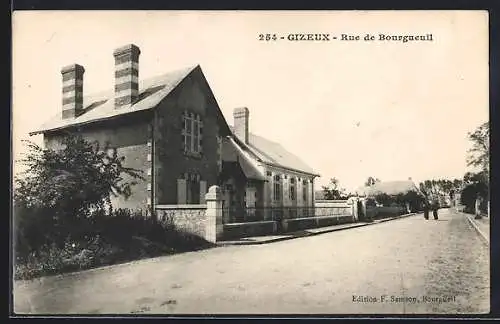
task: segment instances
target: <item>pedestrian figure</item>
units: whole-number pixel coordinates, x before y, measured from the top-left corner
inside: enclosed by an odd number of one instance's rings
[[[439,203],[436,201],[434,201],[432,207],[434,220],[438,220],[438,215]]]
[[[427,201],[424,201],[423,207],[424,209],[424,217],[427,221],[429,218],[429,205]]]

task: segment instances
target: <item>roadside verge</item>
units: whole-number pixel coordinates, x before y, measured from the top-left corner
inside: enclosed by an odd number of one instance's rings
[[[485,228],[481,229],[479,224],[471,216],[471,215],[464,213],[462,213],[467,219],[471,225],[479,235],[482,241],[488,246],[489,246],[489,233],[485,233]]]

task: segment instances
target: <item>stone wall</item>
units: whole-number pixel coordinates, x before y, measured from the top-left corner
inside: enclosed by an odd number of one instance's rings
[[[352,204],[348,201],[350,200],[315,200],[315,207],[350,207],[351,205]]]
[[[234,239],[244,237],[255,236],[270,235],[276,232],[276,228],[277,224],[273,221],[262,221],[258,222],[254,222],[231,224],[225,224],[223,228],[224,230],[224,239]]]
[[[207,205],[157,205],[156,209],[158,220],[162,222],[166,222],[174,224],[178,229],[204,238],[206,234],[207,219],[206,214]]]
[[[353,216],[353,209],[352,204],[347,201],[349,200],[319,200],[315,202],[315,216],[319,217],[328,216],[344,216],[348,215]]]
[[[317,223],[318,227],[322,227],[327,226],[344,224],[349,223],[353,223],[355,220],[353,216],[347,215],[343,215],[345,216],[324,217],[317,217]]]
[[[373,218],[383,218],[396,216],[405,214],[407,211],[405,207],[397,206],[392,206],[390,207],[369,207],[367,208],[367,212],[369,211],[371,214]]]

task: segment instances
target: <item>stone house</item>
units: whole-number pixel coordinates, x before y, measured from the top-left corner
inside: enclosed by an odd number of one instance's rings
[[[156,77],[140,80],[139,75],[140,48],[132,44],[117,49],[113,53],[115,61],[115,82],[113,89],[92,95],[83,95],[84,66],[76,64],[62,68],[62,109],[59,113],[30,134],[43,134],[45,146],[51,148],[61,147],[61,139],[68,134],[79,134],[89,141],[98,143],[107,150],[115,150],[120,155],[125,157],[125,166],[143,171],[144,179],[134,186],[130,199],[114,198],[112,202],[115,207],[147,210],[158,205],[183,205],[204,204],[205,194],[211,185],[221,185],[228,206],[258,207],[285,206],[313,206],[314,180],[318,175],[297,157],[286,151],[281,145],[249,133],[249,111],[246,107],[234,109],[234,127],[229,126],[199,65],[171,72]]]
[[[245,209],[249,212],[270,209],[277,210],[281,209],[289,211],[297,216],[305,216],[306,208],[314,207],[314,181],[319,175],[298,157],[288,151],[280,144],[254,134],[249,131],[249,110],[245,108],[237,108],[233,111],[234,125],[230,127],[233,135],[222,139],[222,171],[219,178],[225,200],[230,208],[238,213],[238,209]],[[264,218],[271,218],[269,212]]]
[[[404,194],[410,191],[414,191],[420,193],[419,189],[413,181],[410,178],[409,180],[389,181],[383,181],[375,182],[369,186],[362,186],[356,189],[355,193],[360,196],[373,197],[378,194],[386,194],[390,196],[395,196],[399,194]]]

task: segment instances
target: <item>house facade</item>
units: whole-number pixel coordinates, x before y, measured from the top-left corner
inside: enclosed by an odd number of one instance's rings
[[[292,216],[306,216],[307,208],[314,207],[314,180],[318,175],[298,157],[288,151],[278,143],[269,140],[251,133],[249,129],[249,110],[245,108],[236,108],[233,112],[234,123],[231,128],[233,135],[222,139],[222,161],[223,165],[220,180],[225,203],[230,208],[237,214],[242,210],[260,212],[263,219],[272,218],[272,210],[284,210],[297,215],[283,215],[283,217]]]
[[[157,77],[139,80],[139,65],[140,49],[132,44],[116,49],[113,54],[115,61],[115,80],[113,89],[92,95],[83,95],[85,67],[75,64],[62,68],[62,111],[30,134],[43,134],[45,147],[57,149],[61,147],[62,139],[69,134],[83,136],[86,140],[97,144],[104,150],[116,151],[118,155],[125,157],[124,165],[142,171],[143,179],[137,180],[130,198],[113,197],[112,202],[114,207],[150,210],[155,205],[195,205],[204,204],[205,194],[211,185],[221,185],[227,206],[256,207],[313,206],[314,180],[318,175],[298,158],[276,143],[249,133],[249,110],[245,108],[234,109],[234,127],[229,126],[199,65],[175,71]]]

